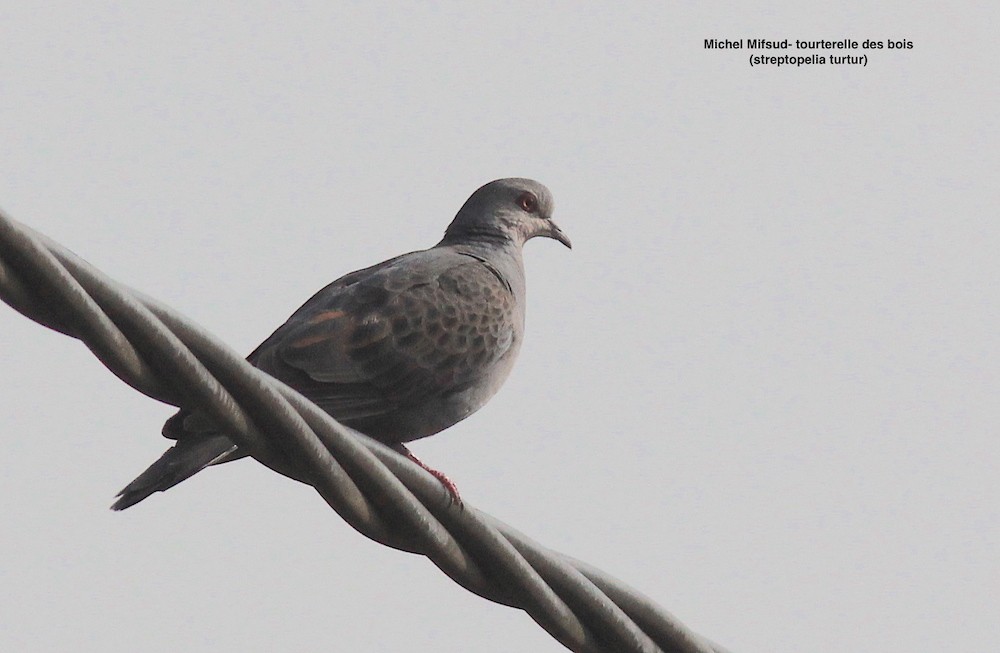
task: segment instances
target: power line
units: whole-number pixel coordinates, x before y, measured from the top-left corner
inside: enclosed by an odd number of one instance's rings
[[[604,572],[539,545],[511,527],[469,505],[455,507],[439,482],[417,465],[382,444],[344,426],[295,391],[257,369],[209,333],[166,306],[111,279],[57,243],[0,212],[0,298],[34,321],[83,341],[114,374],[139,391],[157,400],[205,413],[245,451],[272,470],[313,486],[334,510],[360,533],[387,546],[424,555],[457,583],[488,600],[525,610],[538,624],[569,649],[581,653],[612,651],[654,653],[727,653],[725,649],[694,633],[656,603]]]

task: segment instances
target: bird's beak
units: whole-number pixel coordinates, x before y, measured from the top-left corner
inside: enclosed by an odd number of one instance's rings
[[[572,249],[572,244],[570,240],[560,228],[551,220],[549,222],[550,230],[548,236],[558,241],[570,249]]]

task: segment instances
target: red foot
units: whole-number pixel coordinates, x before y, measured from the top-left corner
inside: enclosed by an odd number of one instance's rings
[[[456,485],[450,478],[443,473],[430,467],[413,454],[410,450],[402,445],[397,445],[398,449],[412,461],[428,472],[437,479],[448,493],[451,502],[456,503],[461,509],[464,505]]]

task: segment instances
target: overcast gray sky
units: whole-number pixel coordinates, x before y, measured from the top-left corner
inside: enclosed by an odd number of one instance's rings
[[[533,176],[553,189],[557,220],[575,242],[571,253],[552,241],[532,241],[526,251],[529,297],[527,340],[511,379],[486,409],[413,450],[457,481],[466,500],[552,547],[610,571],[650,595],[699,632],[739,652],[1000,650],[1000,456],[998,394],[998,95],[995,3],[884,3],[867,10],[784,2],[757,9],[660,2],[613,9],[576,3],[508,3],[485,10],[307,3],[294,11],[281,3],[12,3],[0,6],[0,206],[117,278],[180,309],[242,352],[248,352],[318,287],[353,269],[433,244],[466,197],[482,183],[504,176]],[[487,603],[457,587],[425,559],[376,546],[346,526],[312,490],[247,461],[212,469],[121,514],[107,510],[114,494],[166,448],[159,427],[171,410],[132,391],[101,366],[85,347],[0,306],[0,651],[561,651],[523,612]],[[911,40],[913,49],[868,50],[868,66],[749,67],[749,51],[705,51],[704,38]]]

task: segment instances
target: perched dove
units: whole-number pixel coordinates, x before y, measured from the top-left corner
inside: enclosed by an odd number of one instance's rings
[[[535,236],[550,237],[571,248],[571,242],[551,219],[553,202],[549,189],[533,180],[515,178],[493,181],[474,192],[449,225],[441,242],[430,249],[408,253],[341,277],[315,294],[247,358],[250,363],[299,391],[339,421],[414,458],[402,444],[438,433],[479,410],[497,391],[510,372],[522,342],[526,291],[521,246]],[[235,444],[199,413],[181,410],[164,424],[163,435],[178,442],[121,492],[112,508],[119,511],[182,481],[210,465],[242,457]],[[426,467],[457,500],[457,491],[447,477]]]

